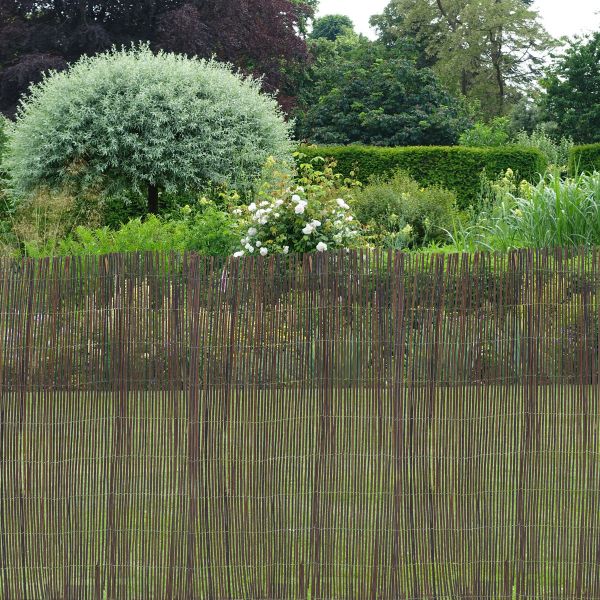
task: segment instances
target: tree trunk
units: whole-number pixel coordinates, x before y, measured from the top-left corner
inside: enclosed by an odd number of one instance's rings
[[[150,184],[148,187],[148,214],[158,214],[158,186]]]

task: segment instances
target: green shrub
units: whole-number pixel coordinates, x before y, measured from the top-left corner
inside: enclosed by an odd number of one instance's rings
[[[63,238],[57,237],[53,239],[25,239],[22,244],[26,255],[36,257],[56,255],[95,255],[122,252],[167,251],[195,251],[205,255],[228,255],[232,253],[239,238],[239,234],[234,220],[228,213],[221,211],[211,204],[200,203],[197,207],[184,206],[174,214],[164,217],[151,215],[144,219],[138,217],[131,220],[115,230],[106,226],[98,228],[78,226],[73,233]]]
[[[455,245],[458,250],[465,251],[484,249],[505,251],[516,247],[555,247],[600,245],[600,173],[578,175],[573,178],[562,179],[559,171],[549,174],[535,185],[524,182],[518,184],[510,175],[496,182],[492,202],[473,218],[473,222],[455,233]]]
[[[0,114],[0,231],[4,228],[2,222],[7,218],[7,200],[5,191],[6,183],[6,174],[2,166],[2,162],[6,146],[8,139],[6,131],[8,126],[7,120]]]
[[[390,178],[376,177],[357,194],[352,206],[359,221],[364,224],[373,235],[376,245],[397,248],[408,246],[418,246],[434,241],[439,241],[447,239],[446,231],[451,229],[454,221],[458,216],[455,193],[437,186],[424,188],[404,172],[398,171]]]
[[[0,163],[2,162],[2,158],[4,153],[5,146],[8,139],[7,133],[8,123],[6,118],[0,115]]]
[[[293,252],[302,253],[352,247],[360,244],[361,239],[358,223],[344,199],[356,186],[356,182],[345,180],[334,173],[331,167],[321,159],[317,158],[300,164],[293,180],[289,174],[278,169],[276,163],[271,163],[271,171],[258,193],[255,201],[246,206],[234,209],[233,213],[239,216],[239,225],[243,235],[234,256],[239,257],[250,254],[266,255]]]
[[[510,121],[508,117],[497,117],[489,123],[477,123],[471,128],[462,134],[459,139],[459,145],[469,147],[497,147],[507,145],[510,139],[509,131]]]
[[[595,144],[581,145],[572,148],[569,155],[569,173],[573,175],[586,172],[600,171],[600,143]]]
[[[539,150],[544,156],[548,164],[559,168],[563,171],[567,169],[570,151],[573,147],[574,143],[572,139],[568,137],[562,137],[557,140],[548,133],[547,128],[543,126],[539,126],[530,133],[523,131],[518,132],[515,136],[514,141],[517,145],[523,148],[534,148]]]
[[[92,57],[83,57],[68,70],[52,74],[33,87],[10,132],[5,162],[10,174],[13,194],[21,199],[43,186],[53,189],[94,190],[105,196],[118,195],[129,190],[148,198],[149,210],[155,212],[160,193],[173,194],[195,193],[211,182],[243,189],[252,187],[269,155],[291,162],[290,125],[286,123],[274,98],[260,92],[260,82],[232,72],[229,65],[162,52],[154,55],[146,45],[129,50],[115,50]]]
[[[353,173],[361,181],[366,183],[373,176],[386,175],[398,170],[405,171],[423,186],[437,185],[456,192],[459,207],[463,208],[475,203],[480,189],[480,174],[485,170],[491,177],[496,176],[510,168],[522,179],[533,181],[547,168],[543,154],[538,150],[515,147],[489,148],[445,147],[408,147],[386,148],[362,146],[305,146],[301,148],[302,156],[309,158],[320,156],[333,159],[337,164],[336,169],[345,176],[349,176]]]

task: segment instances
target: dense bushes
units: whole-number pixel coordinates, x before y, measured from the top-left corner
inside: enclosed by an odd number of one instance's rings
[[[488,195],[489,203],[485,201],[481,211],[475,215],[470,225],[455,232],[455,250],[470,251],[484,249],[504,251],[520,247],[556,247],[600,245],[600,174],[582,175],[564,179],[556,172],[549,174],[535,185],[524,182],[518,183],[510,173],[490,186],[492,193]]]
[[[2,161],[7,141],[7,137],[6,133],[7,123],[6,119],[0,114],[0,200],[3,193],[3,180],[5,175],[2,169]]]
[[[496,176],[510,168],[521,178],[532,182],[546,169],[546,162],[542,153],[535,149],[526,149],[518,147],[484,148],[449,147],[410,147],[382,148],[355,145],[357,146],[303,146],[300,151],[307,157],[322,156],[336,161],[338,171],[347,176],[354,172],[359,181],[367,182],[370,177],[384,175],[400,169],[405,171],[424,186],[436,185],[455,191],[459,206],[463,208],[475,203],[480,189],[480,175],[484,171],[490,176]]]
[[[219,210],[210,203],[191,207],[186,205],[167,217],[159,217],[152,215],[145,219],[135,218],[115,230],[104,227],[76,227],[71,235],[64,237],[29,238],[22,241],[23,249],[26,255],[36,257],[58,255],[96,255],[120,252],[163,251],[194,251],[204,255],[228,255],[232,253],[239,236],[234,218],[226,212]]]
[[[264,172],[271,172],[258,192],[254,202],[242,208],[238,207],[232,211],[239,216],[239,223],[243,236],[234,255],[238,257],[257,253],[265,256],[269,254],[294,252],[301,253],[316,251],[321,252],[338,248],[347,248],[360,245],[360,227],[344,198],[357,184],[335,174],[330,165],[315,157],[310,163],[303,162],[299,165],[295,178],[280,169],[275,161],[270,161]]]
[[[432,241],[441,241],[447,239],[446,230],[451,228],[454,220],[458,218],[458,212],[456,204],[456,195],[452,192],[436,186],[424,188],[405,173],[398,171],[390,178],[376,177],[358,193],[352,205],[358,220],[367,227],[369,238],[375,245],[398,249],[406,247],[417,247]]]
[[[43,186],[54,190],[93,191],[104,197],[126,193],[148,198],[149,212],[158,212],[160,194],[195,193],[208,184],[226,184],[232,187],[247,189],[260,177],[262,167],[270,155],[290,162],[289,124],[285,122],[275,100],[260,92],[260,82],[232,72],[229,65],[165,53],[153,54],[146,46],[129,50],[117,50],[81,59],[67,71],[50,75],[32,89],[10,133],[4,161],[10,174],[12,194],[20,201]]]
[[[569,158],[569,173],[574,174],[584,172],[600,171],[600,144],[589,144],[587,145],[574,146],[571,150]]]

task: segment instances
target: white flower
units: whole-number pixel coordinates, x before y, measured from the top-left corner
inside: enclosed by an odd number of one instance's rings
[[[242,214],[242,210],[238,208],[237,208],[233,210],[233,214],[237,216],[238,216]]]
[[[242,251],[238,251],[233,254],[233,255],[236,259],[237,258],[244,256],[244,252]]]
[[[321,222],[317,220],[313,220],[311,223],[312,227],[316,229],[317,228],[321,226]]]
[[[305,212],[306,204],[304,203],[298,203],[295,208],[294,210],[296,214],[302,214]]]
[[[281,215],[281,213],[277,212],[275,212],[274,215],[275,218],[279,218]]]
[[[302,201],[300,196],[296,194],[294,194],[291,199],[293,203],[299,203]]]
[[[347,219],[347,221],[353,221],[353,217],[352,216],[348,216]]]
[[[254,247],[249,244],[248,243],[245,247],[245,248],[249,253],[253,253],[254,251]]]
[[[255,203],[252,203],[248,206],[248,210],[251,212],[253,212],[257,210],[257,207]]]
[[[255,245],[258,249],[259,248],[262,246],[262,242],[259,240],[258,239],[255,243]]]
[[[349,209],[349,205],[341,198],[338,198],[336,201],[339,207],[346,210]]]
[[[263,246],[260,250],[261,257],[262,256],[266,256],[268,253],[268,249],[264,247]]]
[[[269,206],[269,202],[267,201],[264,201],[260,202],[259,206],[261,207],[265,207]]]
[[[342,227],[342,222],[341,220],[337,220],[332,224],[337,228]]]
[[[275,206],[277,207],[281,206],[284,203],[283,200],[279,199],[275,201]]]
[[[302,232],[306,235],[310,235],[314,230],[314,226],[311,224],[307,224],[302,230]]]
[[[304,193],[304,191],[305,191],[303,187],[299,186],[298,185],[297,190],[300,193]]]
[[[284,254],[288,254],[289,252],[289,246],[284,246],[283,248],[283,252]]]
[[[326,251],[327,249],[327,244],[326,244],[323,242],[319,242],[316,247],[317,251],[322,252]]]
[[[253,237],[257,235],[257,229],[253,227],[252,227],[248,229],[248,235],[249,237]]]

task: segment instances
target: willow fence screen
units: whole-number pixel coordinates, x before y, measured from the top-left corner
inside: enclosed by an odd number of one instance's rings
[[[600,599],[600,251],[556,251],[439,256],[357,252],[304,256],[222,260],[191,255],[153,254],[1,262],[0,272],[0,597],[4,599],[432,599]]]

